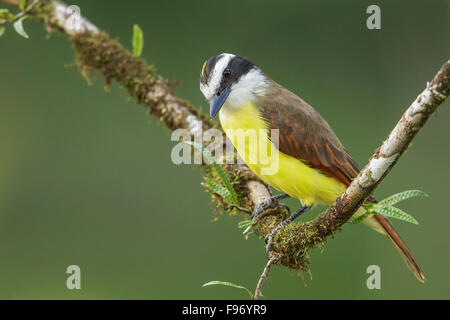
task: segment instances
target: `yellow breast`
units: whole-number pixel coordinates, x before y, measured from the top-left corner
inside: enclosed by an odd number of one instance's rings
[[[317,203],[322,203],[326,205],[331,205],[337,197],[345,191],[345,185],[338,181],[305,164],[301,161],[278,151],[268,138],[268,125],[261,117],[259,110],[254,104],[248,102],[239,108],[232,108],[225,104],[219,114],[222,127],[239,154],[249,167],[253,171],[266,183],[279,190],[301,200],[303,204],[310,205]]]

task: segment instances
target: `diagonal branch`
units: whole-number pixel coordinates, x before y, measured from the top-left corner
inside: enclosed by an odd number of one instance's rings
[[[88,80],[88,73],[96,69],[104,75],[107,85],[113,80],[121,84],[136,101],[146,105],[150,113],[159,118],[171,130],[180,128],[187,129],[193,135],[206,129],[217,127],[213,122],[186,101],[176,97],[165,79],[156,73],[153,68],[132,54],[86,19],[82,17],[74,17],[66,5],[58,1],[40,0],[29,14],[43,22],[49,31],[58,30],[67,35],[73,44],[79,69]],[[415,136],[424,125],[429,117],[448,96],[450,92],[450,61],[447,61],[424,90],[404,113],[395,127],[381,146],[370,159],[369,162],[340,198],[325,212],[319,215],[315,220],[304,223],[293,223],[280,231],[273,246],[280,256],[273,264],[281,264],[289,268],[304,271],[308,270],[308,262],[307,253],[308,249],[323,245],[327,237],[337,232],[375,189],[397,162]],[[241,197],[240,207],[252,208],[258,203],[271,195],[270,189],[263,183],[245,166],[241,165],[223,165],[227,173],[233,176],[234,187]],[[273,210],[277,214],[266,215],[253,230],[260,236],[264,237],[285,218],[285,211]],[[229,210],[233,208],[220,197],[213,195],[217,205]],[[0,0],[4,3],[18,6],[19,0]],[[211,174],[206,170],[205,175]]]

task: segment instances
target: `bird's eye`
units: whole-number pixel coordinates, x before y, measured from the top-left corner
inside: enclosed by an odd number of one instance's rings
[[[225,69],[227,70],[224,70],[223,75],[223,77],[228,78],[231,76],[231,71],[229,69]]]

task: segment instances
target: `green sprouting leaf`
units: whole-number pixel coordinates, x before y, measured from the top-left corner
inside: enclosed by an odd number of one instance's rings
[[[247,220],[243,220],[238,223],[238,228],[241,229],[245,229],[257,223],[255,222],[257,221]]]
[[[140,27],[139,27],[136,23],[133,28],[133,40],[132,38],[133,55],[136,57],[140,57],[143,51],[144,43],[144,38],[143,33]]]
[[[422,196],[424,197],[428,197],[428,194],[420,190],[409,190],[399,193],[395,194],[379,202],[378,205],[386,205],[391,206],[401,201],[414,197]]]
[[[13,25],[16,32],[23,37],[27,39],[29,39],[29,37],[25,31],[23,27],[23,20],[27,18],[27,16],[23,16],[15,22],[14,23]]]
[[[227,175],[221,166],[215,162],[214,163],[213,161],[212,166],[218,175],[221,180],[221,181],[230,193],[231,195],[231,203],[237,205],[238,205],[238,202],[237,195]]]
[[[223,184],[230,194],[230,202],[227,203],[238,205],[238,200],[237,195],[227,175],[223,169],[216,161],[216,160],[212,154],[207,148],[200,144],[194,141],[185,141],[185,143],[189,144],[198,150],[202,152],[210,166],[214,169]]]
[[[232,198],[230,192],[224,187],[217,184],[210,179],[206,177],[208,185],[210,189],[211,190],[215,193],[219,194],[227,203],[232,203]]]
[[[381,205],[379,204],[375,206],[375,208],[376,212],[381,214],[387,217],[389,217],[401,220],[415,224],[419,224],[417,220],[413,217],[407,213],[398,208],[392,206],[386,205]]]
[[[407,213],[393,206],[395,204],[399,202],[410,198],[419,196],[428,197],[428,194],[420,190],[408,190],[393,195],[375,204],[376,203],[365,204],[363,205],[366,210],[366,213],[352,220],[353,224],[359,223],[363,221],[371,214],[378,213],[384,215],[384,216],[398,219],[415,224],[418,224],[418,221],[413,217]]]
[[[5,32],[6,28],[5,30],[5,26],[0,26],[0,37],[2,37]]]
[[[220,281],[210,281],[210,282],[203,284],[202,288],[203,287],[215,285],[220,285],[232,287],[245,290],[249,295],[252,300],[253,298],[253,293],[247,288],[246,287],[234,284],[235,283]]]
[[[25,9],[26,0],[20,0],[19,4],[18,6],[21,11],[24,11]]]

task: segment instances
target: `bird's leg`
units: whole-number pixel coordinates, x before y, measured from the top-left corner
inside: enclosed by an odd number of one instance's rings
[[[257,204],[254,209],[252,213],[251,218],[252,221],[256,221],[261,214],[267,209],[272,208],[283,208],[287,210],[290,214],[290,210],[287,205],[278,203],[278,200],[284,199],[289,197],[289,195],[285,194],[281,194],[279,195],[273,196],[266,199]],[[250,226],[242,233],[245,235],[251,230],[252,226]]]
[[[254,209],[252,213],[251,218],[254,222],[256,220],[261,213],[265,210],[270,208],[281,207],[286,208],[289,210],[286,205],[278,203],[278,200],[284,199],[290,196],[286,194],[281,194],[279,195],[273,196],[266,199],[257,204]]]
[[[281,228],[286,226],[293,221],[299,216],[310,209],[311,207],[305,205],[298,210],[288,218],[282,222],[276,227],[271,231],[271,233],[266,236],[265,240],[267,244],[266,245],[266,255],[269,256],[269,252],[273,250],[272,246],[273,242],[273,237],[279,232]]]

